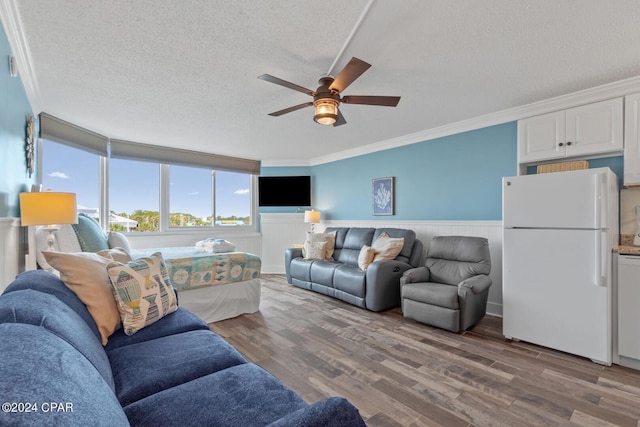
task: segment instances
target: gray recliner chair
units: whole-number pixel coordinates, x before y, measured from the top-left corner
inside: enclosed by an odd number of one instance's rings
[[[428,248],[425,266],[407,270],[400,279],[402,312],[404,316],[426,324],[456,332],[467,330],[483,318],[485,314],[489,290],[492,282],[489,276],[491,265],[489,246],[487,238],[458,236],[438,236],[433,238]]]

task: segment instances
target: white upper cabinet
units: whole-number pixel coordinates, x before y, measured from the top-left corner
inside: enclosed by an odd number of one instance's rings
[[[624,185],[629,186],[640,185],[640,93],[625,96],[625,138],[624,161]]]
[[[609,100],[533,117],[518,121],[518,163],[526,163],[571,157],[581,157],[608,153],[623,152],[623,97]]]

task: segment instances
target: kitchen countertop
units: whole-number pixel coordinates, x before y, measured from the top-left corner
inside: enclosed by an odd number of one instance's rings
[[[620,240],[620,245],[614,247],[613,251],[623,255],[640,255],[640,246],[633,246],[634,234],[626,235],[628,234],[622,234]]]

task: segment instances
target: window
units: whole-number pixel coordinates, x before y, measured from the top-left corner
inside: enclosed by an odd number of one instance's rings
[[[232,226],[252,225],[251,216],[251,175],[247,174],[221,171],[215,171],[215,205],[216,225]]]
[[[87,213],[98,220],[100,192],[100,156],[92,153],[47,140],[42,140],[42,181],[43,191],[50,190],[58,192],[75,192],[78,205],[78,211]]]
[[[109,230],[131,232],[164,231],[168,229],[231,226],[255,229],[253,218],[257,211],[252,193],[260,168],[258,161],[112,139],[41,112],[40,119],[43,188],[76,193],[80,211],[107,222]]]
[[[213,171],[207,169],[179,166],[169,166],[169,204],[170,208],[169,227],[200,227],[212,225],[213,209]]]
[[[110,159],[109,166],[109,231],[160,231],[160,164],[132,160]]]

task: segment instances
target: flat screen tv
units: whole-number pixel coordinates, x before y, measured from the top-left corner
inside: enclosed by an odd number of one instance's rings
[[[260,207],[311,207],[311,176],[258,176],[258,195]]]

